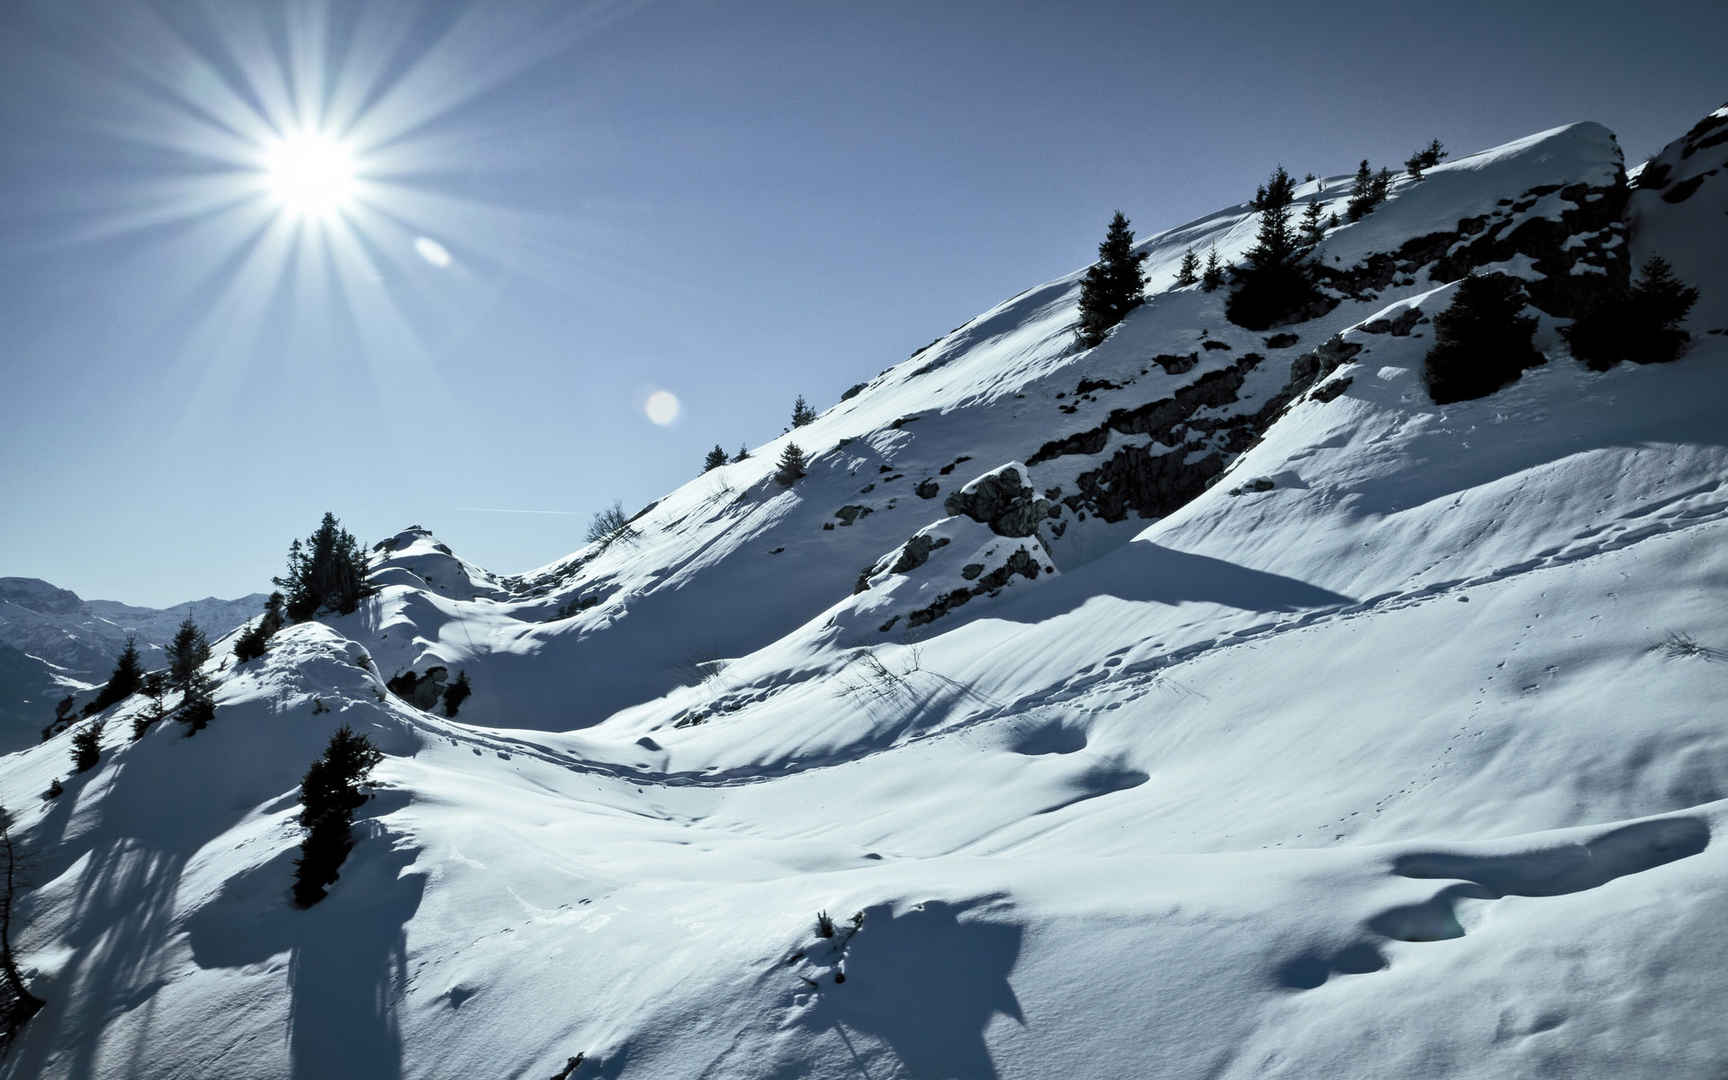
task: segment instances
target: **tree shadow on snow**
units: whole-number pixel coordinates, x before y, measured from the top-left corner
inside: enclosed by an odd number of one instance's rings
[[[929,901],[893,915],[887,907],[872,909],[847,950],[844,984],[823,978],[820,999],[801,1021],[815,1030],[834,1030],[851,1051],[862,1076],[871,1075],[859,1053],[857,1035],[883,1043],[901,1062],[905,1075],[931,1080],[950,1077],[983,1080],[999,1076],[984,1041],[984,1029],[998,1012],[1025,1026],[1027,1022],[1009,980],[1022,946],[1022,929],[1016,925],[959,919],[971,905]]]
[[[392,849],[389,833],[374,822],[360,822],[355,830],[367,830],[342,867],[341,876],[325,899],[307,911],[294,908],[288,898],[295,852],[288,851],[253,871],[230,880],[220,896],[190,919],[186,927],[195,961],[204,968],[238,967],[259,963],[285,950],[290,952],[288,974],[291,997],[289,1021],[290,1075],[297,1080],[326,1080],[340,1076],[395,1078],[402,1076],[402,1049],[395,1005],[405,985],[405,927],[421,903],[426,877],[422,874],[401,874],[416,859],[414,849]]]

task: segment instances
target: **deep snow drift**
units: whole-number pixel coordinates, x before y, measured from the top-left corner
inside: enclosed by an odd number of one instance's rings
[[[1187,246],[1238,257],[1256,228],[1245,205],[1148,238],[1153,295],[1095,350],[1072,346],[1078,274],[1024,292],[886,371],[814,422],[672,492],[636,516],[637,537],[510,578],[467,564],[421,528],[381,541],[362,610],[284,629],[258,662],[216,649],[217,720],[191,740],[167,723],[128,743],[137,698],[112,709],[102,762],[49,801],[39,795],[67,770],[67,736],[0,760],[0,788],[39,863],[18,939],[46,1008],[5,1062],[12,1075],[70,1077],[550,1077],[583,1053],[574,1077],[1711,1077],[1728,1055],[1718,1001],[1728,985],[1728,765],[1728,338],[1722,314],[1728,112],[1665,151],[1667,187],[1645,167],[1628,193],[1612,135],[1576,124],[1445,163],[1321,245],[1333,308],[1309,322],[1253,334],[1225,322],[1222,293],[1170,287]],[[1460,275],[1482,266],[1527,278],[1547,363],[1489,398],[1436,408],[1421,390],[1421,359]],[[1599,287],[1658,250],[1704,291],[1682,360],[1592,373],[1572,360],[1559,330]],[[310,912],[289,907],[298,776],[340,722],[370,734],[388,754],[339,884]],[[387,694],[388,678],[468,672],[476,692],[454,721]],[[809,476],[787,489],[770,477],[786,440],[810,453]],[[1341,209],[1347,177],[1298,188]]]

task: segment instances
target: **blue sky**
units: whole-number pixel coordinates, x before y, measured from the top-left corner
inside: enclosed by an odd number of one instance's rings
[[[1652,14],[1604,4],[1243,5],[710,2],[271,3],[20,0],[0,11],[0,575],[40,576],[89,596],[157,605],[266,588],[288,543],[333,508],[365,542],[421,522],[474,562],[513,573],[577,548],[588,516],[614,499],[636,508],[692,475],[710,445],[755,445],[777,434],[799,392],[819,407],[995,301],[1087,262],[1114,208],[1151,232],[1247,197],[1274,164],[1324,174],[1350,171],[1361,157],[1393,165],[1435,135],[1461,153],[1577,119],[1606,122],[1636,162],[1728,97],[1720,72],[1728,19],[1721,5],[1666,5]],[[335,219],[292,216],[266,182],[271,124],[355,139],[359,198]],[[670,426],[651,423],[642,406],[654,390],[673,392],[683,408]]]

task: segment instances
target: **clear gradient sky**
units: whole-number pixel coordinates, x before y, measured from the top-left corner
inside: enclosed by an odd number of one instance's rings
[[[40,576],[87,596],[153,605],[265,589],[288,543],[331,508],[366,542],[422,522],[469,559],[507,573],[525,570],[576,549],[589,515],[616,497],[633,509],[694,474],[708,446],[756,445],[778,433],[798,392],[818,407],[996,301],[1088,262],[1112,209],[1152,232],[1247,197],[1274,164],[1330,175],[1363,158],[1394,166],[1433,136],[1464,152],[1577,119],[1605,122],[1637,162],[1724,101],[1728,7],[1717,3],[1328,4],[968,3],[729,0],[250,3],[246,0],[11,0],[0,8],[0,575]],[[357,198],[334,218],[290,214],[264,181],[271,124],[341,134],[356,142]],[[642,408],[653,390],[675,393],[682,412],[663,427]]]

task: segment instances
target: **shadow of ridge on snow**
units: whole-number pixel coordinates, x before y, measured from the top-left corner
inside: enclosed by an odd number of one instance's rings
[[[858,1034],[882,1044],[899,1059],[908,1076],[990,1078],[999,1076],[984,1041],[984,1030],[998,1012],[1025,1026],[1027,1022],[1009,980],[1022,948],[1023,929],[1017,925],[960,917],[992,897],[959,903],[933,900],[906,907],[897,914],[887,904],[866,910],[864,925],[846,951],[844,984],[824,981],[815,1004],[798,1022],[814,1031],[833,1029],[856,1056],[860,1049],[852,1037]]]
[[[1393,872],[1408,878],[1461,880],[1471,882],[1500,895],[1555,896],[1593,889],[1620,877],[1645,871],[1704,851],[1711,836],[1708,824],[1699,818],[1679,817],[1633,823],[1607,832],[1584,842],[1512,854],[1474,855],[1435,852],[1402,854],[1394,860]]]
[[[1354,598],[1291,577],[1255,569],[1213,557],[1184,552],[1146,540],[1136,540],[1031,589],[1010,589],[1002,604],[978,615],[1026,623],[1039,622],[1076,610],[1092,597],[1102,595],[1133,602],[1177,605],[1188,602],[1210,603],[1248,611],[1285,613],[1355,604]]]

